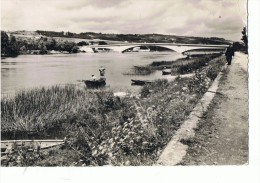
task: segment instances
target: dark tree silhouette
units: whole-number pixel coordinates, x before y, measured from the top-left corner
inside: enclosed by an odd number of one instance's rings
[[[244,42],[245,46],[246,54],[248,51],[248,40],[246,27],[244,27],[242,31],[242,36],[241,40]]]
[[[5,31],[1,31],[1,55],[7,55],[7,50],[9,46],[9,38],[6,32]]]
[[[11,35],[9,40],[9,37],[6,32],[2,31],[1,32],[1,56],[8,57],[14,57],[18,55],[19,53],[18,43],[17,42],[15,37]]]

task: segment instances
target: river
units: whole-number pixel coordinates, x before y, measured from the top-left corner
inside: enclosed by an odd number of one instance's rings
[[[147,65],[154,61],[171,61],[184,56],[176,52],[146,52],[124,53],[106,52],[108,53],[89,53],[67,54],[45,55],[21,55],[15,58],[8,58],[1,60],[1,94],[7,94],[17,92],[17,91],[27,89],[44,86],[71,84],[80,84],[77,80],[89,79],[93,74],[99,78],[99,73],[98,69],[102,66],[106,68],[107,85],[112,89],[118,91],[123,91],[132,90],[139,87],[135,86],[131,86],[131,79],[154,79],[162,77],[160,72],[156,72],[148,76],[124,75],[135,65]]]

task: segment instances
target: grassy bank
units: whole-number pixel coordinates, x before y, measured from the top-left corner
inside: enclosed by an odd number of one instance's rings
[[[82,166],[113,165],[150,165],[154,163],[163,148],[191,111],[208,87],[225,62],[222,57],[197,70],[195,76],[191,78],[178,78],[173,82],[168,82],[165,80],[159,80],[143,87],[141,93],[141,97],[131,97],[119,98],[114,96],[112,92],[103,90],[92,91],[88,90],[85,91],[77,89],[73,86],[56,86],[49,88],[43,88],[20,92],[14,98],[10,99],[1,99],[2,137],[5,133],[12,132],[36,133],[43,138],[67,137],[67,144],[60,149],[52,149],[51,151],[29,152],[25,149],[16,149],[14,155],[11,156],[6,166]]]
[[[172,69],[171,70],[172,75],[185,74],[193,72],[202,67],[207,65],[209,61],[222,55],[221,53],[216,53],[218,54],[203,55],[199,55],[189,58],[181,58],[174,61],[155,61],[148,65],[142,66],[134,66],[131,70],[130,72],[123,74],[130,75],[148,75],[158,70],[163,70],[164,68],[168,69]]]

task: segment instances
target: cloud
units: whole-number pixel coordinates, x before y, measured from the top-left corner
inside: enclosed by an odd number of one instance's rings
[[[85,32],[89,31],[117,33],[158,33],[197,36],[206,36],[210,35],[219,36],[225,36],[225,38],[239,40],[239,35],[246,19],[246,0],[173,0],[123,0],[43,0],[2,0],[2,28],[6,30],[34,30],[38,29],[45,30],[49,30],[78,32]]]
[[[94,6],[102,8],[112,7],[120,5],[127,2],[127,0],[126,1],[118,0],[90,0],[90,1],[89,3]]]

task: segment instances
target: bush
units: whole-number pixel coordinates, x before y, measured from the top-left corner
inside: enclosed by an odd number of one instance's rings
[[[169,84],[167,80],[165,79],[161,79],[157,80],[151,83],[149,83],[143,86],[143,88],[142,88],[140,93],[141,95],[141,97],[146,97],[152,92],[156,92],[154,93],[161,91],[163,91],[166,87],[167,89],[168,84]]]
[[[201,95],[206,92],[210,84],[210,80],[207,76],[207,74],[205,70],[206,69],[198,69],[197,71],[196,69],[195,75],[191,80],[188,85],[189,90],[197,94],[197,95]]]

